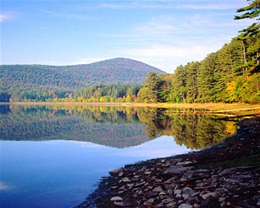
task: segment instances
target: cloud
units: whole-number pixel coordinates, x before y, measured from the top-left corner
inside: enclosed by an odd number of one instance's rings
[[[6,190],[11,189],[11,186],[6,185],[6,184],[0,181],[0,192],[2,190]]]
[[[119,54],[122,56],[127,57],[141,61],[149,64],[160,69],[169,73],[173,73],[173,72],[177,66],[187,64],[187,62],[196,61],[201,61],[209,54],[216,51],[221,48],[224,42],[216,38],[211,38],[203,42],[198,40],[184,40],[180,39],[175,41],[180,44],[161,44],[155,43],[151,45],[144,45],[126,49],[120,49],[117,51],[113,51],[112,54]]]
[[[205,0],[187,1],[175,1],[162,0],[160,1],[135,1],[113,2],[114,3],[108,2],[100,4],[100,7],[111,9],[180,9],[201,10],[220,10],[235,9],[239,8],[238,4],[240,4],[237,0],[231,0],[228,2],[224,2]],[[241,2],[241,6],[244,6],[244,1],[241,1]]]
[[[0,22],[3,22],[11,18],[10,17],[8,14],[7,14],[0,14]]]
[[[195,10],[223,10],[232,9],[236,9],[238,8],[234,1],[233,0],[233,4],[231,0],[230,3],[219,3],[215,2],[213,3],[209,3],[209,1],[202,1],[202,3],[198,4],[183,4],[181,7],[183,8]]]
[[[87,15],[77,14],[66,13],[58,12],[50,11],[46,10],[42,10],[41,12],[54,16],[67,19],[80,20],[80,21],[89,20],[89,17]]]

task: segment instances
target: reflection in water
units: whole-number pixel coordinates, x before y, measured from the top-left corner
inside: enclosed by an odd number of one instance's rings
[[[192,149],[200,149],[217,142],[234,132],[235,124],[222,121],[213,116],[197,114],[191,110],[187,112],[182,112],[175,109],[171,109],[112,107],[66,106],[36,106],[0,105],[0,117],[1,175],[0,181],[1,207],[11,208],[16,207],[25,208],[36,207],[40,208],[73,207],[84,201],[85,197],[93,191],[100,178],[107,175],[109,171],[127,164],[158,157],[163,157],[186,153]]]
[[[12,105],[9,107],[6,105],[0,105],[0,126],[1,130],[0,135],[1,140],[9,140],[26,141],[31,140],[35,141],[60,139],[65,140],[86,141],[102,145],[120,148],[135,146],[154,138],[164,135],[172,136],[176,143],[180,145],[184,145],[191,149],[201,149],[212,145],[221,142],[221,140],[235,133],[236,129],[235,123],[218,119],[215,115],[199,114],[192,110],[181,111],[174,109],[146,108],[113,107],[79,106],[24,106]]]

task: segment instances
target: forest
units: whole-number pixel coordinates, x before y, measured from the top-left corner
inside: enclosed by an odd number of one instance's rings
[[[235,102],[252,103],[260,103],[260,41],[259,18],[254,23],[247,28],[240,31],[238,36],[233,38],[230,43],[224,44],[222,48],[215,52],[209,54],[201,61],[192,62],[179,66],[175,69],[174,74],[163,74],[159,75],[155,72],[149,72],[137,94],[130,94],[129,90],[123,97],[127,97],[126,102],[132,101],[153,103],[162,102],[185,103],[195,103],[218,102],[231,103]],[[254,19],[259,16],[260,10],[260,4],[259,0],[254,0],[248,6],[238,9],[237,13],[243,13],[239,16],[235,16],[234,19],[238,20],[246,18]],[[74,95],[77,100],[81,95],[84,100],[90,96],[84,95],[83,91],[88,89],[84,89]],[[105,93],[104,96],[110,96],[105,101],[113,100],[110,93]],[[98,91],[94,90],[91,96],[96,97]]]
[[[71,98],[76,90],[95,85],[109,85],[113,84],[117,85],[136,84],[134,85],[142,84],[143,79],[145,78],[148,72],[155,71],[159,74],[166,73],[156,68],[141,62],[125,58],[114,58],[89,64],[62,66],[38,65],[0,65],[0,102],[8,102],[11,97],[10,102],[17,101],[17,102],[24,101],[50,101],[50,99],[61,98]]]
[[[4,88],[0,89],[0,101],[4,102],[25,101],[42,101],[65,102],[134,102],[157,103],[161,102],[176,103],[202,103],[213,102],[236,103],[260,103],[260,26],[259,22],[260,4],[259,0],[250,1],[248,6],[236,10],[238,15],[234,17],[234,21],[241,21],[248,18],[255,22],[239,32],[239,35],[233,38],[230,42],[225,44],[217,51],[209,54],[201,61],[195,61],[179,66],[175,69],[173,74],[165,74],[154,71],[148,72],[142,84],[118,83],[120,84],[95,83],[89,86],[74,90],[62,89],[38,89],[34,90],[22,89],[16,89],[11,92]]]

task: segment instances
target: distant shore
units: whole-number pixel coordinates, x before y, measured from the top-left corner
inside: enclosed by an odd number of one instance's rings
[[[173,103],[130,103],[108,102],[0,102],[0,105],[27,105],[34,106],[47,105],[51,106],[51,105],[55,106],[59,105],[64,106],[98,106],[121,107],[138,107],[167,108],[190,109],[195,109],[204,111],[211,114],[223,114],[223,113],[227,114],[232,112],[232,115],[255,115],[260,114],[260,104],[233,103],[229,104],[225,103]]]
[[[183,103],[132,103],[110,102],[0,102],[0,105],[71,105],[80,106],[84,105],[95,106],[116,106],[137,107],[149,107],[170,108],[184,108],[199,109],[203,109],[219,111],[225,111],[223,110],[229,111],[246,110],[259,109],[260,112],[260,104],[256,104],[234,103]]]

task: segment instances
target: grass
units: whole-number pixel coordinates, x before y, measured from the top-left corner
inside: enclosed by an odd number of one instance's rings
[[[68,106],[108,106],[133,107],[131,108],[140,107],[144,107],[167,108],[176,108],[185,110],[188,109],[194,109],[200,111],[197,113],[204,113],[218,115],[226,117],[250,116],[255,115],[260,115],[260,104],[256,104],[234,103],[230,104],[224,103],[179,103],[181,104],[173,103],[110,103],[112,102],[104,103],[96,102],[98,103],[75,102],[13,102],[11,103],[0,103],[0,104],[19,105],[34,105],[32,106],[41,105],[51,105],[55,106],[59,105]]]

